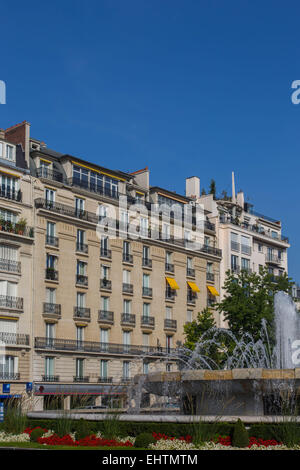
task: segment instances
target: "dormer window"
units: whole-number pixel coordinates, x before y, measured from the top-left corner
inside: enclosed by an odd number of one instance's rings
[[[15,160],[14,155],[14,147],[11,145],[7,144],[6,147],[6,154],[5,158],[6,158],[11,161],[14,161]]]

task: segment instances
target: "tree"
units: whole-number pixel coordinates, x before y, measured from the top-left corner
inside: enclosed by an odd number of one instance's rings
[[[209,194],[213,194],[214,200],[216,196],[216,184],[214,179],[212,179],[210,184],[209,193]]]
[[[187,323],[184,327],[184,333],[186,337],[184,346],[190,350],[194,350],[197,343],[205,333],[205,339],[210,339],[212,338],[216,328],[216,323],[212,312],[210,308],[207,307],[197,314],[197,320]],[[199,353],[207,357],[215,363],[215,364],[220,365],[222,361],[222,353],[218,348],[216,344],[209,344],[200,349]]]
[[[224,319],[228,322],[228,327],[238,339],[245,333],[250,333],[256,341],[259,339],[261,330],[262,320],[266,320],[268,335],[272,344],[274,340],[274,294],[279,291],[283,291],[290,294],[293,284],[286,274],[276,277],[269,273],[267,268],[265,267],[260,269],[259,273],[253,273],[243,270],[237,275],[228,271],[226,274],[226,278],[224,286],[226,293],[225,298],[217,306],[218,311],[224,315]]]

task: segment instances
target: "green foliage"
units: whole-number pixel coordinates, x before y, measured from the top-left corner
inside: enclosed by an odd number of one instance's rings
[[[81,418],[78,423],[77,425],[77,429],[75,433],[75,439],[78,440],[79,440],[91,435],[92,434],[88,421],[87,421],[82,418]]]
[[[37,428],[33,430],[30,435],[30,441],[33,442],[37,442],[38,440],[38,438],[42,437],[45,432],[44,430],[40,428]]]
[[[235,424],[232,439],[232,446],[240,448],[244,448],[248,446],[249,444],[249,437],[248,432],[245,427],[243,422],[239,419],[238,420]]]
[[[4,431],[8,433],[17,434],[22,433],[26,427],[27,418],[25,414],[23,414],[20,406],[14,406],[14,403],[9,403],[5,411],[5,416],[3,426]]]
[[[214,179],[212,179],[210,185],[209,190],[209,194],[213,194],[214,200],[216,196],[216,184]]]
[[[140,433],[136,438],[134,445],[135,447],[144,448],[148,448],[150,444],[154,444],[156,442],[154,438],[151,433]]]
[[[213,335],[213,331],[209,331],[216,327],[216,323],[212,311],[207,307],[197,314],[197,319],[192,322],[188,323],[184,326],[184,333],[186,337],[185,346],[189,349],[194,350],[196,344],[204,334],[205,339],[211,339]],[[223,359],[223,355],[216,345],[210,344],[204,347],[199,353],[203,356],[207,356],[209,362],[213,361],[217,366],[221,365]]]
[[[60,416],[56,421],[56,432],[60,438],[71,433],[72,431],[72,419],[67,411],[63,411]]]
[[[256,341],[259,339],[261,327],[262,319],[266,320],[269,337],[272,343],[274,343],[274,294],[280,290],[290,293],[293,284],[286,274],[282,275],[275,283],[273,276],[268,272],[267,268],[261,268],[259,273],[253,273],[243,270],[237,275],[228,271],[226,274],[226,278],[224,286],[226,293],[225,298],[217,305],[217,309],[223,314],[231,331],[239,338],[245,333],[250,333]]]
[[[120,416],[119,415],[115,413],[116,414],[108,415],[102,422],[102,432],[105,438],[110,439],[112,439],[118,437],[122,437],[122,433],[124,435],[122,432],[122,427],[120,427],[120,423],[119,420]]]

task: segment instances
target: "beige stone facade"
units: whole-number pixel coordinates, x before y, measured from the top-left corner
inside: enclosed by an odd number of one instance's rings
[[[183,326],[208,304],[208,285],[219,291],[221,252],[218,248],[215,227],[205,219],[202,231],[197,229],[194,221],[183,224],[180,216],[165,214],[152,218],[152,204],[177,204],[180,210],[188,206],[194,216],[194,210],[191,199],[150,185],[148,168],[131,174],[110,170],[68,155],[63,155],[46,148],[41,142],[28,138],[28,123],[22,123],[12,134],[3,131],[3,140],[12,140],[20,153],[18,163],[1,160],[0,173],[4,173],[8,165],[18,175],[22,192],[22,201],[0,198],[0,207],[12,206],[17,213],[16,223],[22,216],[33,229],[30,236],[0,232],[1,245],[6,238],[18,240],[18,259],[21,263],[21,274],[3,274],[3,279],[13,276],[17,277],[18,293],[23,299],[23,312],[16,316],[18,332],[29,335],[28,345],[14,348],[16,370],[20,378],[9,376],[12,393],[17,393],[15,387],[22,382],[26,393],[26,383],[33,383],[34,408],[41,408],[49,406],[49,397],[64,395],[64,406],[75,406],[74,397],[83,396],[98,404],[109,397],[126,397],[127,385],[135,374],[158,369],[176,370],[177,365],[170,355],[184,341]],[[108,235],[100,224],[105,220],[108,224],[112,218],[115,222],[117,231]],[[204,236],[209,237],[211,245],[202,246]],[[23,170],[16,167],[22,161]],[[195,248],[191,239],[198,240]]]

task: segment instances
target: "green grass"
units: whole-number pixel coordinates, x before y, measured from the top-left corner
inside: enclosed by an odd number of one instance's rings
[[[131,447],[105,447],[101,446],[97,447],[77,446],[65,446],[45,445],[37,443],[29,442],[0,442],[0,447],[10,447],[23,448],[32,449],[55,450],[110,450],[121,450],[119,451],[128,450],[144,450],[146,449]]]

